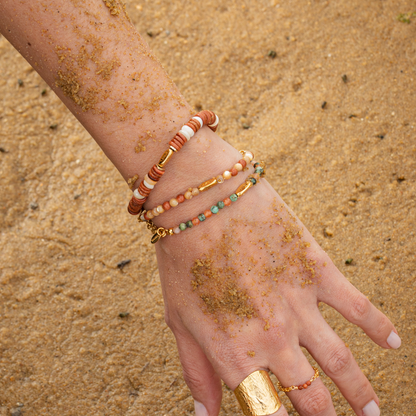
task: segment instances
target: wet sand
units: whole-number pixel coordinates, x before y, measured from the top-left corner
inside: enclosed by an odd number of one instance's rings
[[[416,358],[415,346],[416,146],[416,16],[400,15],[416,11],[416,4],[410,1],[366,2],[356,0],[322,1],[165,1],[126,2],[129,15],[189,102],[196,108],[212,109],[221,117],[220,135],[236,147],[251,149],[268,161],[268,178],[349,280],[395,323],[402,339],[401,349],[385,351],[371,342],[364,333],[329,307],[321,306],[326,319],[348,345],[380,398],[382,414],[415,415],[414,387]],[[125,210],[131,192],[99,148],[35,72],[4,39],[0,38],[0,375],[0,416],[62,415],[193,415],[193,401],[182,377],[174,339],[163,318],[163,306],[155,255],[147,233]],[[332,394],[338,416],[354,414],[329,378],[322,377]],[[240,414],[232,393],[225,387],[221,415]],[[284,397],[290,415],[296,413]]]

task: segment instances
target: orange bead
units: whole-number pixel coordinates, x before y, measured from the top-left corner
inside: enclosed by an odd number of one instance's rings
[[[209,119],[209,115],[207,114],[207,110],[204,110],[200,112],[195,115],[199,117],[203,120],[204,125],[208,124]]]
[[[237,169],[233,167],[231,170],[231,175],[234,176],[238,175],[238,171]]]
[[[184,202],[185,198],[183,194],[181,194],[176,197],[176,198],[179,203],[180,203]]]
[[[307,381],[306,383],[308,387],[309,386],[311,385],[311,381]]]
[[[165,211],[169,210],[171,207],[168,201],[167,201],[162,204],[164,205],[162,205]]]
[[[227,206],[231,205],[231,201],[230,198],[227,198],[223,200],[224,204]]]
[[[191,127],[195,134],[198,131],[199,127],[199,123],[195,120],[192,119],[187,123],[186,124],[190,129]]]
[[[240,163],[243,167],[244,168],[245,168],[247,163],[246,162],[244,159],[242,159],[237,162]]]
[[[182,148],[172,140],[169,143],[169,145],[176,149],[178,151]]]
[[[200,221],[196,216],[193,220],[192,218],[192,222],[194,226],[198,225],[200,222]]]
[[[178,132],[175,136],[175,138],[178,142],[182,144],[182,146],[188,141],[186,137],[181,133]]]
[[[212,216],[212,212],[210,210],[206,210],[205,212],[204,210],[204,215],[207,219],[208,218]]]
[[[305,389],[309,386],[305,383],[304,385],[303,385],[304,390]]]

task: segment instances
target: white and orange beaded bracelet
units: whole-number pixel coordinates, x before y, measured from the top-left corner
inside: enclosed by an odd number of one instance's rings
[[[196,132],[205,125],[215,132],[218,126],[219,119],[216,114],[208,110],[203,110],[191,118],[179,131],[169,143],[169,147],[164,153],[157,164],[155,164],[141,182],[138,188],[134,190],[133,195],[128,206],[128,212],[132,215],[137,215],[142,212],[142,208],[150,193],[165,172],[165,167],[175,152],[180,151],[184,144],[191,139]]]
[[[224,171],[222,174],[205,181],[198,186],[193,188],[190,188],[185,192],[151,209],[142,212],[140,216],[142,220],[150,220],[177,206],[187,200],[189,200],[203,192],[210,189],[218,184],[220,184],[241,172],[247,165],[253,161],[254,156],[252,152],[243,150],[239,150],[243,157],[229,170]]]

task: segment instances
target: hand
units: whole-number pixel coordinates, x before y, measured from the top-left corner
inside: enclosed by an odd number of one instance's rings
[[[351,322],[361,327],[372,340],[383,348],[399,348],[400,340],[393,325],[368,299],[349,283],[301,223],[267,182],[263,179],[239,200],[199,225],[178,235],[162,239],[156,246],[160,275],[165,301],[166,321],[176,338],[185,379],[196,402],[196,415],[218,415],[221,399],[221,379],[233,390],[252,372],[261,369],[271,370],[283,386],[301,385],[315,373],[299,347],[305,347],[328,376],[334,381],[357,415],[378,416],[378,399],[369,382],[358,366],[350,351],[322,317],[317,304],[323,302],[333,307]],[[286,393],[301,416],[318,415],[336,415],[329,392],[319,377],[305,390]],[[282,406],[276,414],[280,416],[288,414]]]

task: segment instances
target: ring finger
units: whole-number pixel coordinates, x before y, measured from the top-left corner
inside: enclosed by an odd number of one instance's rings
[[[305,384],[313,377],[315,371],[309,363],[299,347],[297,348],[279,352],[278,357],[274,357],[270,366],[270,370],[276,375],[283,387],[297,386]],[[286,393],[296,409],[301,416],[337,416],[333,406],[330,394],[319,377],[308,385],[300,390],[293,390]]]

